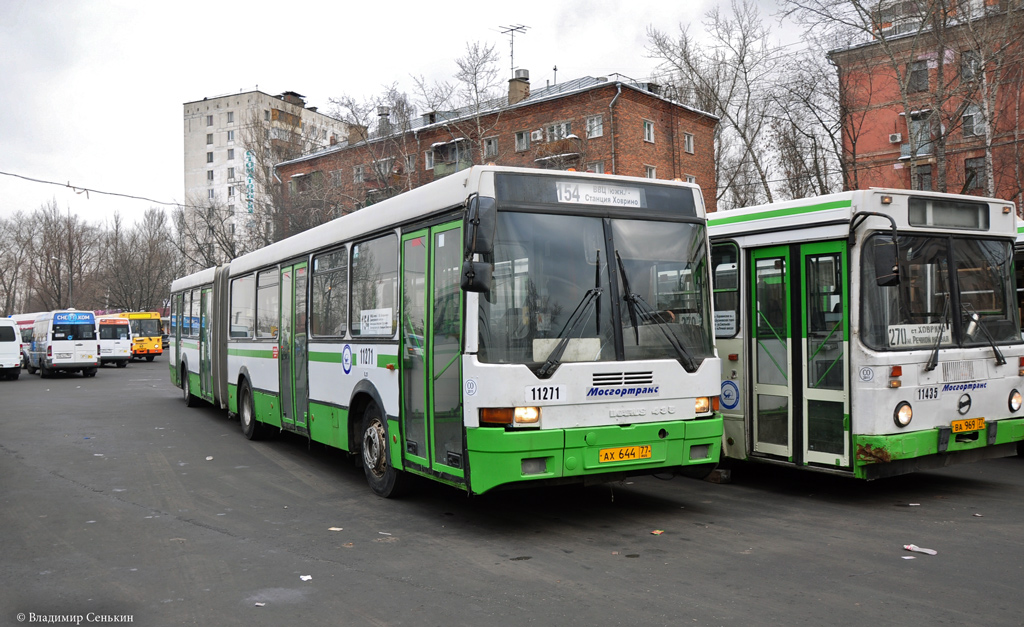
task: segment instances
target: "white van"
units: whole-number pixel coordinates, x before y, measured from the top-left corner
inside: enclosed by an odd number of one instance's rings
[[[18,378],[20,374],[22,358],[21,351],[21,338],[16,322],[8,318],[1,318],[0,323],[0,377],[7,379],[14,380]]]
[[[105,316],[97,318],[97,323],[99,335],[100,359],[100,365],[112,363],[120,368],[125,367],[132,358],[133,349],[130,320],[126,318]]]
[[[95,376],[99,363],[100,349],[97,337],[95,315],[90,311],[64,310],[40,314],[36,319],[33,329],[33,337],[29,355],[28,372],[33,375],[37,370],[45,377],[56,371],[63,371],[73,373],[81,371],[87,377]]]

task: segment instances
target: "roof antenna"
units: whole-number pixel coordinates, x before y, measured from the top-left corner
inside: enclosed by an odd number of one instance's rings
[[[510,36],[510,49],[511,71],[511,75],[514,79],[515,74],[514,53],[514,36],[516,32],[524,34],[529,27],[521,24],[516,24],[509,26],[502,26],[501,34],[506,34]]]

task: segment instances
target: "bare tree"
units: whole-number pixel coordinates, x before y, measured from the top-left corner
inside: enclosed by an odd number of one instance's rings
[[[195,203],[190,206],[176,208],[171,217],[174,229],[174,246],[183,261],[183,272],[191,272],[221,264],[255,248],[246,248],[247,238],[236,237],[235,228],[235,216],[220,201],[210,201],[205,206]],[[258,225],[251,230],[259,231]]]
[[[154,208],[146,211],[141,221],[134,225],[126,225],[117,213],[104,233],[105,250],[103,271],[107,308],[122,309],[130,311],[151,311],[162,307],[170,288],[170,283],[176,275],[179,263],[170,235],[170,221],[164,211]]]
[[[50,201],[35,212],[32,219],[39,225],[34,240],[30,265],[35,277],[35,289],[29,308],[43,310],[71,307],[82,309],[97,309],[104,299],[97,275],[99,254],[99,229],[80,220],[69,211],[65,214],[57,206],[55,201]]]
[[[5,316],[25,312],[32,276],[29,263],[33,252],[32,246],[35,222],[20,210],[7,219],[0,218],[0,266],[4,269],[0,274],[0,315]]]
[[[651,55],[661,61],[659,81],[670,85],[674,94],[700,97],[704,106],[713,105],[709,112],[721,117],[716,144],[717,197],[728,205],[730,198],[772,202],[773,194],[770,182],[769,150],[766,144],[769,117],[773,103],[773,85],[780,64],[778,50],[769,41],[769,30],[765,28],[755,4],[750,0],[733,0],[729,14],[716,7],[707,13],[704,26],[712,43],[707,44],[692,34],[688,26],[680,26],[678,35],[673,37],[653,27],[647,28]],[[744,189],[731,191],[733,185]]]

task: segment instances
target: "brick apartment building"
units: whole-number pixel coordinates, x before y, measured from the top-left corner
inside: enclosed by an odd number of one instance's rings
[[[887,187],[992,196],[1016,202],[1019,209],[1024,199],[1024,85],[1022,81],[1024,13],[996,0],[979,0],[939,11],[933,1],[883,3],[877,5],[879,27],[871,41],[829,53],[838,70],[843,109],[842,128],[847,188]]]
[[[392,112],[381,107],[377,129],[352,127],[348,141],[275,166],[284,189],[285,213],[313,212],[337,216],[476,164],[487,163],[512,166],[578,170],[653,178],[686,180],[705,186],[704,197],[708,212],[716,210],[713,136],[717,117],[662,98],[656,84],[588,77],[531,91],[527,72],[520,69],[509,83],[509,95],[481,107],[450,112],[430,111],[412,120],[396,120]]]

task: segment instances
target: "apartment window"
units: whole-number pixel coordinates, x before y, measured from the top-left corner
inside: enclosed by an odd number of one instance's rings
[[[966,50],[961,53],[961,62],[960,75],[962,80],[967,81],[975,80],[980,78],[982,69],[981,58],[979,52],[972,50]]]
[[[643,138],[645,142],[654,143],[654,122],[647,120],[643,120]]]
[[[555,141],[563,139],[571,135],[571,122],[558,122],[547,126],[547,142]]]
[[[227,114],[227,123],[230,124],[234,123],[234,114],[232,111],[228,111]]]
[[[211,133],[206,135],[206,144],[208,145],[212,145],[213,143],[213,134]]]
[[[916,165],[917,177],[917,187],[914,188],[921,191],[932,191],[932,169],[930,165]]]
[[[656,166],[645,166],[645,177],[651,179],[657,179],[656,170]]]
[[[364,166],[358,165],[353,168],[353,183],[360,183],[364,182]]]
[[[416,161],[416,154],[405,155],[405,171],[410,173],[415,171]]]
[[[498,152],[498,139],[495,137],[492,137],[483,139],[484,147],[484,158],[492,158],[497,156]]]
[[[912,93],[926,91],[929,89],[928,82],[928,65],[927,61],[917,61],[910,64],[909,69],[909,78],[907,92]]]
[[[965,159],[965,189],[971,190],[984,188],[986,173],[984,156],[978,158],[971,158]]]
[[[234,160],[235,156],[235,151],[232,147],[227,150],[227,160]]]
[[[685,182],[689,183],[696,184],[696,177],[691,175],[685,175]]]
[[[515,133],[515,148],[516,152],[528,151],[530,147],[530,131],[521,131]]]
[[[229,204],[227,207],[228,214],[232,216],[233,216],[235,211],[235,207],[233,204]]]
[[[334,170],[329,172],[330,182],[331,186],[336,187],[340,187],[342,183],[342,170]]]
[[[684,148],[685,152],[693,155],[695,151],[694,146],[694,135],[690,133],[684,133]]]
[[[213,115],[207,115],[206,118],[206,125],[208,126],[212,126],[213,124]]]
[[[208,189],[208,200],[212,200],[211,201],[215,199],[215,190],[211,188],[212,189]]]
[[[207,152],[206,154],[207,160],[206,158],[207,163],[213,163],[214,159],[214,157],[213,152]]]
[[[605,174],[605,165],[604,161],[598,161],[587,164],[587,171],[592,173]]]
[[[425,166],[425,170],[432,170],[434,167],[434,158],[432,150],[429,150],[424,153]]]
[[[231,130],[227,131],[227,141],[232,143],[235,139],[235,132],[234,130]]]
[[[975,104],[968,105],[963,116],[963,133],[964,137],[969,137],[980,136],[984,134],[984,121],[980,107]]]
[[[214,171],[212,170],[208,170],[207,173],[207,179],[208,183],[212,183],[214,180]]]
[[[271,121],[271,114],[269,110],[264,110],[264,121],[268,122]]]
[[[227,190],[227,194],[229,198],[233,198],[234,196],[235,190],[234,186],[228,186]]]
[[[586,135],[588,139],[592,138],[601,137],[603,134],[603,115],[594,115],[586,118]]]

